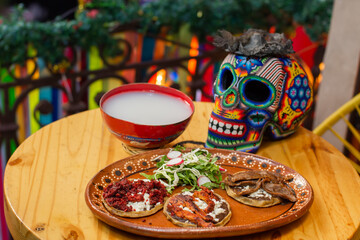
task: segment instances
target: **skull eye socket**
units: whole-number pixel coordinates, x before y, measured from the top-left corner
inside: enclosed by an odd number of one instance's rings
[[[253,108],[265,108],[269,106],[273,103],[275,99],[275,95],[276,91],[274,86],[270,82],[265,79],[256,76],[252,76],[244,79],[241,83],[239,88],[241,95],[241,101],[246,105]]]
[[[271,92],[267,85],[259,81],[249,81],[244,87],[244,93],[246,98],[251,101],[260,103],[264,102],[270,97],[271,93]]]
[[[223,90],[227,90],[232,84],[234,78],[231,71],[227,68],[226,68],[221,72],[220,81],[221,89]]]
[[[222,66],[217,79],[216,88],[216,92],[220,95],[222,94],[232,86],[235,81],[236,77],[233,67],[233,66],[227,63],[226,63],[222,65]]]

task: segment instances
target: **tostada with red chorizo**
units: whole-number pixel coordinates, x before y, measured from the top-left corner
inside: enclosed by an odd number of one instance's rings
[[[107,186],[104,190],[102,198],[103,204],[108,211],[117,216],[134,218],[148,216],[153,214],[162,209],[165,202],[169,195],[164,185],[160,181],[143,179],[128,179],[124,178]]]
[[[232,214],[229,203],[219,195],[215,193],[211,190],[205,187],[201,187],[201,190],[193,191],[184,191],[169,198],[165,203],[163,211],[167,218],[176,225],[182,227],[207,227],[224,226],[230,219]]]

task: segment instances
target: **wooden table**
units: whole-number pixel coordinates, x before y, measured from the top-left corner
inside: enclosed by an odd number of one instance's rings
[[[96,218],[86,205],[84,198],[84,191],[88,182],[98,171],[111,163],[128,156],[122,147],[120,141],[111,135],[103,123],[99,108],[71,116],[55,122],[41,129],[24,141],[9,160],[5,171],[4,182],[6,219],[11,233],[15,239],[100,239],[149,239],[110,227]],[[314,201],[308,213],[298,220],[280,228],[261,233],[246,236],[241,239],[360,239],[360,179],[350,164],[341,153],[323,139],[300,127],[295,134],[281,141],[273,142],[263,142],[258,154],[272,159],[293,168],[307,179],[314,189]],[[212,107],[212,103],[195,103],[196,110],[192,120],[186,131],[173,143],[188,140],[200,141],[204,142],[207,136],[208,120]]]

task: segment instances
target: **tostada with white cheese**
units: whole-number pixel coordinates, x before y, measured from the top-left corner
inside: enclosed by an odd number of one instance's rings
[[[162,209],[165,201],[168,197],[168,193],[164,185],[160,181],[144,179],[125,179],[109,184],[104,190],[102,198],[103,206],[111,213],[117,216],[133,218],[148,216],[153,214]]]
[[[195,191],[186,191],[173,195],[165,202],[163,212],[170,221],[176,225],[182,227],[207,227],[224,226],[230,219],[232,214],[229,203],[219,195],[205,187],[201,187],[201,190]]]
[[[227,194],[239,202],[248,205],[256,207],[270,207],[281,203],[285,201],[296,202],[297,200],[294,190],[286,183],[292,179],[290,178],[274,172],[258,170],[250,170],[248,171],[243,171],[227,175],[223,181]]]

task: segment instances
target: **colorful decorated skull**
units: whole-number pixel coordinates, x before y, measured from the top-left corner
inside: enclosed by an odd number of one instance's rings
[[[265,135],[273,139],[279,139],[294,133],[303,121],[313,102],[312,82],[310,82],[304,70],[296,60],[292,59],[289,55],[292,51],[291,41],[286,39],[281,35],[270,34],[257,30],[250,30],[241,37],[237,38],[226,32],[222,32],[222,37],[214,43],[230,52],[221,65],[219,72],[214,84],[214,91],[215,105],[210,117],[206,147],[218,148],[251,152],[257,151]]]

